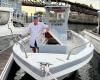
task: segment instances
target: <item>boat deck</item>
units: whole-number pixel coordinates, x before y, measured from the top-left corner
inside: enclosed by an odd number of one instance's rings
[[[0,54],[0,75],[2,71],[3,71],[4,67],[6,64],[12,52],[12,47],[9,48]]]
[[[81,42],[77,41],[78,40],[78,38],[73,38],[73,39],[70,39],[66,41],[67,42],[67,46],[68,47],[67,50],[69,52],[71,51],[71,55],[75,55],[83,49],[85,48],[85,45],[84,46],[80,46],[80,44],[79,44]],[[65,45],[64,46],[59,47],[59,44],[51,45],[49,44],[49,45],[47,44],[47,45],[44,45],[41,47],[40,48],[42,48],[42,52],[41,52],[41,50],[40,50],[40,53],[55,53],[56,54],[57,53],[58,54],[60,52],[60,53],[63,53],[66,54],[66,52],[64,53],[64,50],[66,51],[64,47],[65,47]],[[30,48],[29,42],[26,43],[26,45],[24,47],[27,53],[33,53],[31,48]],[[22,48],[22,51],[24,52],[23,48]],[[85,43],[81,43],[81,45]],[[80,46],[79,48],[78,46]],[[59,49],[57,47],[59,47]],[[56,51],[57,48],[57,51]],[[62,49],[63,49],[63,52]],[[53,46],[51,47],[51,46]],[[47,48],[47,47],[49,47]],[[45,50],[43,51],[43,50]],[[75,48],[75,49],[74,48]],[[74,50],[73,50],[74,49]],[[73,50],[73,51],[72,50]]]

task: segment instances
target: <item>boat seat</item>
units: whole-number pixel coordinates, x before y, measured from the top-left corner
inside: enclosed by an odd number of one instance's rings
[[[58,45],[39,45],[39,52],[42,53],[53,53],[62,54],[66,54],[67,50],[67,47],[66,46]]]

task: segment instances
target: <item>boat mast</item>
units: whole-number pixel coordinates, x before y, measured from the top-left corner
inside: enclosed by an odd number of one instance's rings
[[[98,12],[98,28],[100,25],[100,9]]]
[[[98,17],[98,24],[97,29],[97,33],[100,34],[100,4],[99,5],[99,10],[97,11]],[[98,2],[100,3],[100,1]]]

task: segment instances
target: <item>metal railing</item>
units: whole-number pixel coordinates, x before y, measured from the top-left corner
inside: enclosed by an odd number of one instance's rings
[[[86,45],[90,43],[90,45],[91,47],[91,43],[90,42],[86,42],[88,43],[85,43],[76,47],[72,48],[69,53],[67,57],[67,60],[69,60],[70,56],[74,50],[78,48]]]
[[[8,23],[8,28],[11,32],[12,38],[13,41],[17,43],[21,46],[23,47],[26,59],[27,58],[28,58],[26,51],[23,45],[24,44],[22,44],[15,39],[17,38],[14,38],[14,35],[12,30],[9,26],[9,25]]]

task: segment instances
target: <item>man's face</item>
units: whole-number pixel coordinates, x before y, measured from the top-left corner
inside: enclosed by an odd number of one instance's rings
[[[39,21],[38,18],[36,19],[34,19],[33,22],[36,26],[37,25]]]

